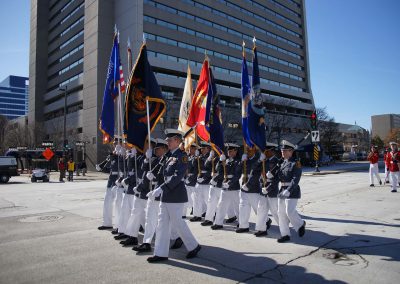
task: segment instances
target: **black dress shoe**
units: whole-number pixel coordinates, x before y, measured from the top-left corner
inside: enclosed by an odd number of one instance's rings
[[[257,237],[259,237],[263,236],[268,235],[267,231],[258,231],[255,233],[253,234]]]
[[[299,237],[303,237],[305,233],[305,230],[306,222],[304,221],[303,225],[299,228],[298,233]]]
[[[138,239],[135,237],[133,237],[129,236],[128,239],[125,240],[120,242],[120,245],[121,243],[124,247],[128,246],[137,245],[138,243]]]
[[[379,184],[382,185],[382,181],[380,179]]]
[[[272,221],[271,218],[269,218],[266,224],[267,228],[266,226],[267,230],[270,229]]]
[[[211,229],[214,230],[218,230],[223,228],[223,226],[221,225],[215,225],[215,224],[211,226]]]
[[[249,228],[238,228],[237,230],[236,228],[236,233],[240,233],[249,232]]]
[[[286,236],[288,235],[284,236],[278,239],[277,242],[279,243],[283,243],[289,241],[290,241],[290,236]]]
[[[139,252],[137,253],[146,252],[151,252],[152,248],[151,250],[151,245],[147,243],[144,243],[138,246],[135,246],[131,249],[133,250]]]
[[[116,240],[120,240],[128,238],[129,236],[122,233],[118,234],[120,235],[114,236],[115,241]]]
[[[235,216],[230,218],[229,218],[224,222],[228,223],[232,223],[236,221],[237,219],[237,217]]]
[[[111,234],[115,235],[118,234],[118,228],[116,228],[112,230],[111,233]]]
[[[190,222],[198,222],[202,221],[202,218],[200,217],[195,217],[197,216],[193,217],[190,219]]]
[[[394,189],[390,191],[394,193],[398,191]]]
[[[183,242],[181,238],[179,237],[175,240],[174,244],[169,248],[172,249],[179,249],[183,244]]]
[[[153,256],[148,258],[147,261],[150,263],[154,263],[168,260],[168,257],[160,257],[155,255]]]
[[[201,225],[204,226],[209,226],[213,225],[213,222],[208,220],[206,220],[202,222]]]
[[[99,225],[98,230],[108,230],[113,228],[110,226],[100,226]]]
[[[374,184],[370,184],[370,187],[374,187]]]
[[[182,216],[182,219],[186,219],[187,217],[186,216]]]
[[[201,247],[199,244],[195,249],[189,252],[186,256],[187,259],[190,259],[196,257],[198,253],[201,249]]]

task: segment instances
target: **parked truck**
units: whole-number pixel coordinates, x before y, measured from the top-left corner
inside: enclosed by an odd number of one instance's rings
[[[16,158],[8,156],[0,156],[0,183],[7,183],[12,176],[19,176]]]

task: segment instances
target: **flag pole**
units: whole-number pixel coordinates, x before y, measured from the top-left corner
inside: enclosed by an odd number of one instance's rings
[[[245,159],[243,162],[243,177],[242,184],[244,184],[247,180],[247,164]],[[247,151],[246,144],[244,137],[243,138],[243,153],[247,155]],[[245,43],[243,40],[242,45],[242,53],[244,59],[245,57]],[[242,103],[243,105],[243,100]]]

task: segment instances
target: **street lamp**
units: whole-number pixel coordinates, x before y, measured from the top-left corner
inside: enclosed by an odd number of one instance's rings
[[[65,155],[65,151],[67,143],[66,138],[66,123],[67,105],[67,93],[68,89],[66,85],[64,88],[59,88],[59,90],[64,92],[64,113],[63,130],[63,147],[64,157]]]

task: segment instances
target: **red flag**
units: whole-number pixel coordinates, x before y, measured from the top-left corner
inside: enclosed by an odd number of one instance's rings
[[[210,74],[209,73],[209,67],[208,60],[205,58],[202,68],[197,86],[194,94],[192,103],[188,118],[186,124],[190,127],[194,127],[196,124],[196,131],[198,136],[203,140],[207,142],[209,141],[209,133],[206,129],[205,120],[206,122],[206,108],[207,98],[209,83]]]

